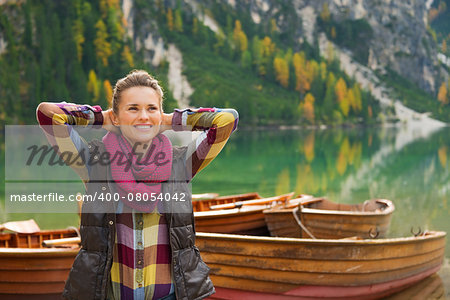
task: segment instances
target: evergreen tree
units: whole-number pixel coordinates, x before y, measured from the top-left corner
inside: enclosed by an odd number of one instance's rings
[[[199,28],[198,20],[195,16],[193,19],[192,29],[192,33],[194,37],[196,37],[198,33],[198,29],[199,31],[198,26]]]
[[[24,5],[23,10],[24,8],[25,25],[23,37],[23,42],[25,46],[25,47],[29,48],[33,47],[32,38],[32,31],[31,12],[31,4],[28,0]]]
[[[270,21],[270,33],[273,38],[274,35],[277,31],[277,27],[276,20],[273,18],[271,18]]]
[[[241,62],[242,67],[246,69],[247,69],[251,68],[252,60],[251,56],[250,51],[247,50],[242,53]]]
[[[320,64],[320,76],[323,81],[325,81],[327,78],[327,67],[326,63],[322,61]]]
[[[331,121],[334,108],[335,90],[335,77],[333,73],[329,71],[326,83],[326,89],[323,107],[324,118],[329,121]]]

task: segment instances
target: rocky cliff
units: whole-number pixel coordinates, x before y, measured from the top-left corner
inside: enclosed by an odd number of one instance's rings
[[[380,82],[378,75],[393,71],[410,80],[428,93],[435,94],[441,81],[449,76],[440,65],[436,44],[428,28],[427,13],[432,1],[366,0],[296,0],[292,1],[250,0],[222,0],[222,4],[229,7],[243,15],[248,15],[254,23],[265,28],[276,25],[276,30],[290,39],[293,50],[300,50],[304,41],[319,48],[322,55],[326,57],[326,42],[334,47],[336,56],[342,67],[350,76],[354,76],[363,87],[369,90],[386,107],[403,107],[395,98],[389,96],[389,89]],[[140,28],[129,28],[128,32],[133,39],[137,49],[148,62],[157,65],[163,60],[167,60],[174,75],[168,77],[170,87],[177,87],[179,91],[174,93],[175,98],[184,106],[189,104],[189,95],[193,93],[185,77],[181,78],[182,54],[171,46],[173,51],[167,51],[170,45],[165,45],[158,33],[156,23],[152,21],[139,22]],[[190,0],[182,2],[183,10],[188,10],[213,31],[220,34],[222,29],[207,10],[217,5],[217,1]],[[325,29],[320,20],[325,7],[329,12],[329,17],[332,21],[331,26],[339,26],[341,24],[353,25],[353,32],[345,33],[348,28],[344,28],[344,42],[340,44],[332,40],[330,34],[324,35]],[[123,9],[129,25],[134,24],[131,7],[138,9],[132,0],[123,0]],[[426,114],[417,114],[413,111],[406,115],[397,111],[395,117],[403,121],[428,118]],[[175,8],[181,3],[169,0],[164,3]],[[366,30],[358,32],[359,24],[365,25]],[[188,86],[185,92],[181,86]],[[350,35],[352,40],[348,41]]]
[[[295,34],[295,41],[300,42],[306,39],[310,44],[314,43],[320,29],[316,21],[326,4],[332,17],[338,23],[347,20],[354,20],[365,19],[372,29],[371,39],[362,41],[367,44],[359,46],[367,47],[369,55],[365,63],[370,69],[383,73],[388,68],[409,79],[428,92],[435,93],[439,78],[448,76],[444,70],[440,68],[437,56],[436,44],[428,30],[427,15],[430,1],[407,0],[405,1],[395,0],[296,0],[291,2],[285,1],[253,0],[227,0],[227,3],[236,9],[248,10],[254,22],[260,24],[275,19],[279,31],[289,31]],[[301,21],[299,26],[292,31],[293,21],[299,22],[292,17],[293,12]]]

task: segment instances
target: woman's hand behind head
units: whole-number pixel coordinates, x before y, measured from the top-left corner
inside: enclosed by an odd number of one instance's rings
[[[120,133],[120,129],[118,127],[114,126],[112,120],[112,116],[111,116],[113,112],[112,109],[108,109],[108,110],[102,112],[103,118],[103,123],[102,128],[103,128],[108,131],[110,131],[116,133]]]

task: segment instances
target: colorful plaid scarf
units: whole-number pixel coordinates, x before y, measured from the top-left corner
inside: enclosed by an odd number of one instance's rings
[[[157,204],[156,200],[161,191],[161,182],[168,180],[171,174],[172,160],[172,145],[169,139],[165,135],[160,134],[153,138],[151,143],[145,156],[137,155],[133,150],[131,146],[123,136],[108,132],[102,139],[105,146],[110,155],[110,166],[113,180],[124,204],[131,208],[135,209],[142,212],[153,212]]]

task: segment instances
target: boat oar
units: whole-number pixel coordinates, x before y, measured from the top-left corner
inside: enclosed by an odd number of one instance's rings
[[[205,193],[201,194],[192,194],[192,200],[198,200],[211,199],[216,198],[220,195],[217,193]]]
[[[15,221],[7,222],[3,224],[0,224],[0,231],[4,230],[8,230],[19,233],[33,233],[38,232],[41,230],[40,229],[36,222],[32,219],[28,220],[22,221]]]
[[[74,237],[70,238],[65,238],[48,240],[44,240],[42,243],[43,246],[50,247],[63,245],[70,244],[79,244],[81,241],[80,237]]]
[[[306,205],[322,201],[325,199],[322,197],[314,197],[310,195],[300,195],[302,196],[294,199],[291,199],[287,205],[285,205],[285,208],[290,208],[299,206]]]
[[[251,200],[239,201],[232,203],[223,204],[210,206],[210,210],[226,209],[241,208],[242,206],[255,205],[261,205],[271,203],[277,201],[286,201],[290,199],[294,194],[293,192],[291,193],[280,196],[276,196],[268,198],[259,199]]]

